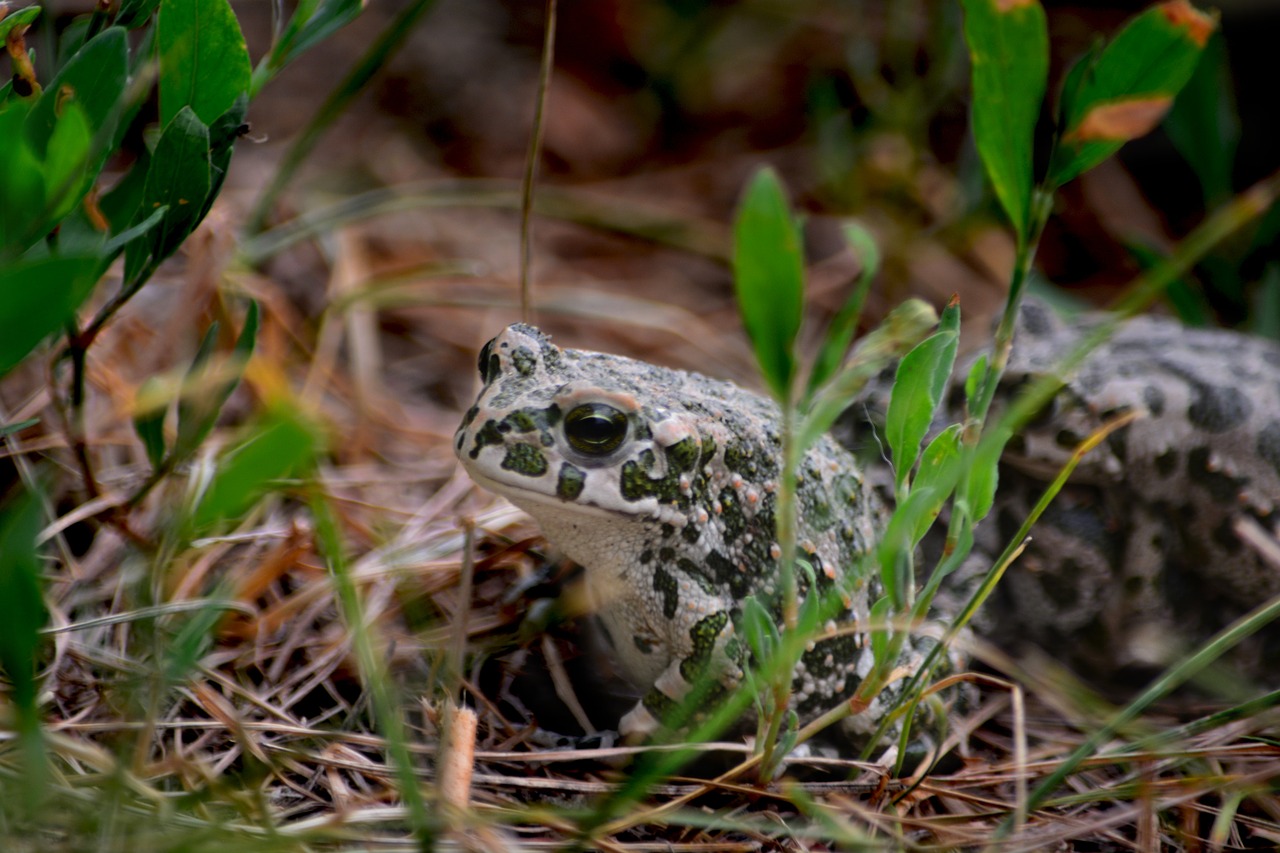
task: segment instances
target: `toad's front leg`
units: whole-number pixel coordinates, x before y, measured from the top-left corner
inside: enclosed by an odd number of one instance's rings
[[[630,742],[649,738],[663,725],[681,728],[699,717],[702,710],[714,706],[716,699],[733,690],[742,681],[746,650],[736,635],[730,609],[726,602],[713,598],[695,596],[669,613],[666,633],[670,656],[668,665],[659,673],[644,696],[619,722],[619,733]],[[698,709],[680,707],[685,700],[698,691]]]

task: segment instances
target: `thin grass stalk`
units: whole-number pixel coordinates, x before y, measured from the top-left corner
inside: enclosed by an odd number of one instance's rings
[[[386,740],[387,751],[399,794],[403,798],[410,824],[423,849],[431,849],[438,832],[438,817],[428,810],[419,787],[400,714],[400,708],[392,688],[384,657],[378,654],[369,624],[365,618],[362,603],[346,557],[344,544],[326,494],[318,480],[313,480],[310,486],[310,506],[315,525],[316,536],[334,583],[335,592],[351,635],[351,640],[359,665],[363,683],[368,691],[374,717]]]
[[[529,322],[531,318],[532,300],[530,273],[532,257],[531,235],[533,199],[544,132],[544,120],[554,56],[557,15],[557,0],[546,0],[544,39],[535,102],[535,109],[521,188],[520,219],[520,263],[519,282],[521,313],[522,320]]]

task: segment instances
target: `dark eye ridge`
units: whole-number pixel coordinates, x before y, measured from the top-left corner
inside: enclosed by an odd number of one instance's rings
[[[590,403],[577,406],[567,414],[564,424],[564,431],[569,444],[579,452],[590,455],[602,455],[610,453],[620,445],[626,436],[628,420],[625,413],[613,407],[599,403]]]

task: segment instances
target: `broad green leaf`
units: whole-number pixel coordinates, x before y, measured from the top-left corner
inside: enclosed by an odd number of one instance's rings
[[[236,517],[249,510],[271,487],[274,481],[304,473],[312,464],[322,444],[317,429],[295,413],[281,411],[265,422],[255,427],[248,439],[228,452],[220,461],[212,481],[194,511],[192,519],[195,529],[203,529],[219,521]]]
[[[897,370],[886,414],[885,434],[894,465],[897,491],[901,494],[918,459],[920,447],[945,392],[954,363],[958,340],[959,307],[955,300],[944,310],[938,331],[912,349],[901,361]]]
[[[46,208],[44,220],[52,227],[62,220],[82,198],[96,174],[89,171],[89,163],[92,151],[92,130],[83,109],[75,102],[65,105],[48,141],[44,165]]]
[[[47,759],[41,733],[38,703],[37,657],[41,643],[40,631],[48,618],[41,591],[41,568],[36,541],[41,527],[41,506],[37,496],[25,490],[11,493],[0,505],[0,668],[8,683],[8,704],[14,713],[7,714],[6,729],[16,729],[23,763],[18,770],[23,784],[15,786],[20,791],[6,791],[6,804],[17,798],[24,799],[28,807],[34,807],[45,792],[44,778],[47,774]]]
[[[248,100],[247,95],[241,95],[226,112],[215,121],[209,128],[210,162],[210,189],[200,215],[201,222],[211,208],[220,191],[232,158],[235,143],[245,132],[244,120],[247,114]]]
[[[920,486],[913,489],[904,501],[895,508],[877,549],[877,553],[881,568],[882,579],[898,611],[908,602],[908,587],[914,582],[908,570],[910,557],[920,540],[936,518],[949,495],[948,491],[931,486],[927,487]]]
[[[166,446],[163,427],[168,408],[169,400],[162,397],[163,383],[158,377],[152,376],[145,380],[139,388],[136,397],[136,413],[134,419],[135,430],[143,444],[153,470],[159,468],[165,456]]]
[[[1165,131],[1179,152],[1195,172],[1200,182],[1206,205],[1213,206],[1225,200],[1232,193],[1232,169],[1240,133],[1240,124],[1235,105],[1231,76],[1223,36],[1216,32],[1207,43],[1194,72],[1177,97],[1164,125]]]
[[[961,446],[962,428],[960,424],[951,424],[931,440],[921,455],[918,473],[914,483],[915,488],[932,487],[939,487],[949,492],[957,472],[953,468],[959,458]]]
[[[744,195],[735,221],[734,276],[740,312],[766,383],[777,400],[789,405],[795,370],[794,346],[802,318],[804,279],[801,239],[798,225],[790,210],[782,184],[773,169],[765,168],[757,172]]]
[[[48,617],[39,586],[41,569],[35,542],[41,528],[41,507],[36,496],[23,489],[8,496],[0,506],[0,666],[8,677],[16,704],[25,710],[34,710],[36,695],[36,678],[35,657],[40,645],[40,630]]]
[[[19,99],[7,103],[0,111],[0,200],[0,259],[19,255],[41,236],[46,202],[42,161],[32,151],[23,130],[28,110],[27,103]]]
[[[83,48],[89,33],[91,16],[81,16],[74,19],[58,36],[57,55],[57,61],[54,67],[61,69]]]
[[[150,160],[142,202],[137,216],[149,217],[154,210],[163,206],[168,208],[162,224],[152,232],[151,246],[154,262],[158,263],[174,252],[199,223],[201,212],[210,189],[209,131],[189,108],[184,107],[164,130]]]
[[[10,33],[16,29],[28,27],[40,15],[41,7],[37,5],[30,5],[11,12],[0,20],[0,44],[4,43]]]
[[[107,266],[131,243],[136,240],[143,240],[149,232],[163,221],[168,211],[168,207],[160,207],[152,212],[150,216],[137,224],[107,238],[103,243],[100,250],[100,257],[103,268],[100,272],[105,273]]]
[[[1106,44],[1101,38],[1096,38],[1088,49],[1070,65],[1060,84],[1055,117],[1057,127],[1059,131],[1067,125],[1068,120],[1076,111],[1076,100],[1084,89],[1084,83]]]
[[[811,372],[806,397],[810,398],[839,368],[856,330],[870,286],[878,273],[880,265],[880,254],[874,239],[868,230],[854,222],[846,222],[843,228],[844,235],[861,262],[861,269],[848,299],[830,323]]]
[[[90,292],[97,278],[98,260],[96,256],[79,257],[55,256],[0,265],[0,377],[12,369],[46,337],[61,330]]]
[[[227,0],[161,0],[156,26],[158,55],[160,64],[159,83],[160,124],[166,127],[186,107],[206,126],[210,125],[248,91],[251,71],[250,60],[240,26]]]
[[[1149,133],[1161,120],[1193,72],[1207,41],[1217,27],[1216,19],[1195,9],[1185,0],[1167,0],[1132,18],[1122,31],[1086,65],[1073,70],[1066,82],[1070,89],[1064,89],[1061,134],[1050,168],[1048,182],[1056,188],[1111,156],[1125,142]]]
[[[1045,14],[1038,0],[964,0],[964,28],[972,65],[972,124],[977,149],[999,200],[1014,227],[1020,243],[1028,238],[1034,181],[1033,166],[1034,132],[1046,89],[1049,53]]]
[[[99,209],[110,223],[113,233],[119,233],[138,221],[138,212],[143,202],[148,174],[150,170],[151,154],[144,146],[140,151],[136,160],[125,175],[109,190],[100,196],[98,200]]]
[[[81,48],[58,73],[34,105],[27,120],[26,131],[37,156],[42,156],[67,106],[74,103],[81,108],[91,130],[89,135],[99,144],[98,167],[91,170],[96,173],[109,153],[108,144],[113,138],[121,116],[122,100],[128,73],[128,52],[125,30],[113,26],[101,32]]]
[[[178,407],[178,427],[173,452],[175,458],[182,459],[194,452],[213,428],[224,404],[234,390],[254,349],[259,320],[259,310],[256,302],[251,302],[244,324],[229,361],[212,358],[218,330],[216,323],[212,325],[203,340],[184,381],[184,391]]]

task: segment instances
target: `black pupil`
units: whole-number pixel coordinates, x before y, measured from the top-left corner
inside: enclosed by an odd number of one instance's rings
[[[598,444],[608,441],[615,431],[614,423],[607,417],[600,414],[592,414],[583,417],[576,422],[575,429],[580,439],[588,443]]]
[[[617,447],[621,442],[625,434],[627,419],[623,412],[602,404],[591,404],[576,407],[566,419],[566,431],[572,445],[583,452],[607,453]]]

